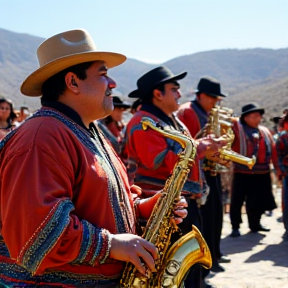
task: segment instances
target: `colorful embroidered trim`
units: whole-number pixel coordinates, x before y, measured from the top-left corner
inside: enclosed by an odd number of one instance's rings
[[[106,173],[109,180],[108,182],[109,198],[112,208],[116,225],[116,233],[124,233],[129,231],[129,227],[126,222],[124,218],[120,207],[119,202],[121,191],[124,191],[123,183],[119,183],[121,187],[117,185],[120,178],[118,174],[114,174],[118,172],[111,169],[111,164],[107,162],[106,152],[102,150],[105,148],[99,149],[103,146],[98,138],[92,139],[87,131],[68,118],[63,116],[62,114],[56,111],[42,108],[33,114],[29,119],[32,119],[38,117],[52,117],[58,120],[68,127],[81,142],[84,145],[92,152],[100,163],[102,163],[102,166]],[[10,133],[12,133],[16,130],[14,130]],[[127,197],[125,193],[124,197]]]
[[[83,228],[83,232],[82,241],[79,254],[73,263],[77,265],[81,264],[94,266],[95,265],[104,263],[109,254],[110,251],[109,238],[110,240],[109,233],[106,229],[100,229],[95,227],[87,221],[83,220],[81,221]]]
[[[74,287],[89,288],[96,287],[100,284],[106,284],[115,283],[115,287],[121,275],[116,275],[112,277],[106,277],[102,275],[92,274],[84,274],[74,273],[63,271],[55,271],[47,272],[42,275],[37,275],[33,276],[24,268],[16,264],[6,263],[1,262],[0,265],[0,283],[4,284],[8,287],[15,287],[12,285],[21,285],[31,287],[28,285],[36,285],[32,287],[36,287],[67,287]]]
[[[63,201],[59,201],[52,209],[40,226],[25,245],[21,251],[17,260],[17,262],[21,263],[25,268],[33,274],[36,272],[44,257],[46,256],[56,243],[61,235],[67,227],[70,221],[69,213],[75,208],[71,201],[67,199]]]

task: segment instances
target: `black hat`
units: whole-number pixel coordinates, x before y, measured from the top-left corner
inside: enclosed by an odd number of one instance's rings
[[[242,107],[242,111],[241,118],[242,118],[248,114],[251,113],[255,112],[259,112],[262,116],[265,112],[264,108],[258,107],[260,106],[256,103],[250,103],[248,104],[247,104]]]
[[[280,120],[279,118],[279,123],[283,123],[282,124],[286,122],[288,122],[288,113],[285,114],[283,114],[280,118],[279,116]]]
[[[278,123],[281,118],[280,116],[276,116],[271,118],[270,117],[270,121],[274,122],[274,124],[278,124]]]
[[[113,96],[113,103],[114,107],[123,108],[127,109],[131,107],[131,104],[127,102],[122,100],[121,98],[117,96]]]
[[[137,85],[138,89],[131,92],[128,96],[128,97],[133,98],[144,98],[147,94],[148,93],[152,92],[154,88],[158,85],[162,83],[176,81],[184,78],[187,74],[187,72],[183,72],[179,74],[175,75],[167,68],[163,66],[158,67],[152,70],[141,76],[137,81]]]
[[[226,95],[222,94],[221,91],[221,87],[219,82],[215,79],[211,77],[202,77],[199,82],[197,88],[198,89],[193,92],[198,93],[204,93],[210,96],[215,97],[226,97]]]

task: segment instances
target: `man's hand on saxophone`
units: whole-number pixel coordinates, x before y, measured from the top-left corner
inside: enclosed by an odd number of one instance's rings
[[[155,261],[158,257],[158,253],[156,247],[151,243],[144,239],[139,236],[131,234],[116,234],[112,235],[110,252],[109,257],[118,260],[126,262],[130,262],[135,265],[136,269],[142,274],[147,277],[149,276],[149,272],[147,270],[145,265],[147,265],[148,269],[153,272],[156,272]]]
[[[182,223],[184,218],[186,218],[188,214],[188,211],[184,208],[188,207],[188,204],[186,200],[182,195],[180,199],[175,205],[174,214],[174,218],[172,219],[175,223],[176,225]]]
[[[135,208],[136,212],[136,217],[138,218],[147,220],[150,216],[154,207],[154,206],[158,199],[161,195],[162,190],[159,190],[156,194],[149,198],[143,199],[139,199]],[[185,208],[189,206],[185,198],[181,196],[174,206],[174,217],[172,220],[174,221],[176,225],[181,223],[186,216],[187,218],[188,212]],[[137,187],[137,191],[138,195],[136,196],[141,196],[141,192],[138,192],[142,189],[138,186],[133,184],[133,193],[135,193],[135,187]]]
[[[144,239],[139,236],[131,234],[110,234],[111,240],[111,245],[109,257],[118,260],[126,262],[130,262],[135,265],[136,268],[140,273],[149,278],[150,272],[156,272],[155,266],[155,262],[158,257],[158,252],[155,246],[151,243]],[[182,222],[184,218],[189,214],[185,208],[189,205],[188,204],[185,198],[181,196],[179,200],[176,203],[174,209],[174,217],[171,219],[176,225]],[[142,211],[149,212],[149,207],[154,208],[150,205],[155,203],[158,199],[160,195],[161,191],[160,191],[155,195],[146,199],[142,199],[138,202],[137,209],[141,216],[145,216],[140,212]],[[151,215],[145,215],[149,217]]]
[[[214,157],[215,157],[219,154],[219,150],[223,147],[224,147],[228,144],[228,140],[226,137],[222,136],[217,138],[212,134],[211,134],[207,136],[196,140],[197,145],[197,152],[200,160],[201,159],[205,157],[209,158]]]

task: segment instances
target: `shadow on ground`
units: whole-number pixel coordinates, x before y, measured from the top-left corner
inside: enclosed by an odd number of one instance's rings
[[[240,237],[236,237],[234,238],[229,236],[225,236],[227,237],[221,239],[221,248],[222,252],[229,255],[243,252],[252,250],[253,247],[257,245],[261,244],[261,242],[266,235],[265,234],[248,232],[250,233],[241,235]]]
[[[250,263],[262,261],[272,261],[274,266],[279,266],[288,267],[288,242],[284,241],[278,244],[269,245],[263,250],[250,256],[245,262]]]

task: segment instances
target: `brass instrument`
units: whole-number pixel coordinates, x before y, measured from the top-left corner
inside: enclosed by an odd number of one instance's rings
[[[232,124],[231,120],[232,118],[233,110],[225,107],[215,106],[211,111],[209,115],[207,126],[205,132],[208,134],[214,134],[216,138],[222,137],[224,136],[227,141],[227,145],[219,149],[219,163],[216,163],[215,159],[208,157],[203,169],[206,170],[211,170],[212,175],[216,175],[217,171],[221,170],[221,162],[222,164],[226,161],[230,161],[245,165],[251,169],[254,165],[256,161],[256,157],[249,158],[231,150],[235,135],[232,129]]]
[[[157,272],[151,273],[151,277],[147,278],[140,274],[131,262],[127,263],[119,285],[123,288],[138,287],[161,288],[175,288],[180,287],[189,268],[196,263],[200,263],[208,269],[212,266],[212,261],[209,249],[204,239],[198,229],[192,225],[192,231],[183,236],[179,239],[170,247],[170,242],[171,236],[178,228],[171,219],[173,216],[174,205],[180,198],[182,189],[195,158],[196,154],[196,148],[193,143],[192,139],[177,131],[166,131],[156,127],[156,123],[151,118],[143,117],[142,122],[143,129],[151,128],[159,133],[180,143],[184,150],[179,155],[179,159],[173,169],[172,174],[167,180],[159,198],[153,210],[145,228],[142,237],[156,246],[158,250],[159,256],[156,262],[156,266]]]

